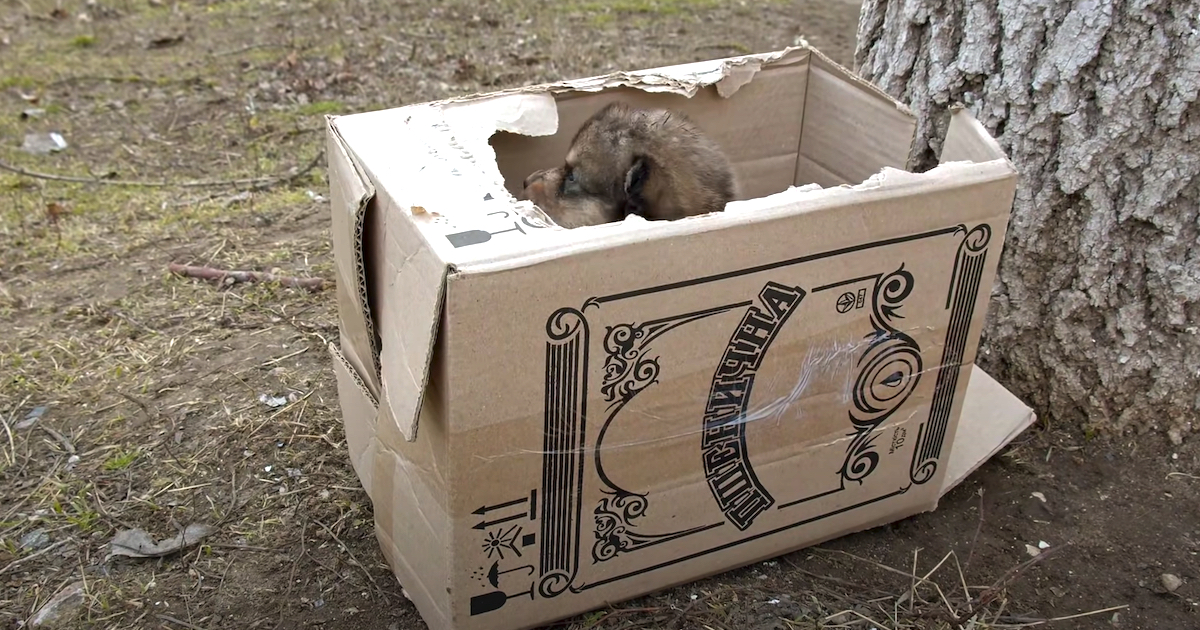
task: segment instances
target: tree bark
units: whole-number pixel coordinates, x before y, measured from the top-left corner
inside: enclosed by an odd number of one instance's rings
[[[1165,431],[1176,444],[1199,428],[1194,420],[1200,407],[1200,108],[1196,103],[1200,82],[1200,0],[865,0],[860,18],[855,64],[860,75],[913,107],[920,119],[913,159],[920,171],[937,163],[951,105],[960,101],[993,133],[1022,174],[978,362],[1045,416],[1094,432]]]

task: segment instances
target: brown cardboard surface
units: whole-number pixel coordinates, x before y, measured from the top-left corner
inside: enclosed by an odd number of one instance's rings
[[[407,214],[400,211],[386,191],[377,196],[378,211],[370,215],[371,249],[374,266],[371,286],[377,299],[379,318],[378,328],[382,340],[380,357],[382,390],[389,401],[401,432],[408,441],[416,440],[421,405],[424,401],[429,370],[440,319],[444,282],[448,267],[427,245]]]
[[[352,464],[368,497],[372,496],[372,480],[376,445],[372,444],[377,432],[376,419],[378,403],[354,368],[336,346],[330,342],[328,347],[337,381],[338,395],[345,416],[356,420],[345,423],[345,429],[347,448]]]
[[[795,176],[796,184],[814,182],[826,187],[861,182],[885,166],[902,169],[906,165],[916,128],[916,121],[908,111],[876,90],[864,86],[848,72],[822,56],[814,55],[811,66],[802,140],[799,146],[800,159]]]
[[[1016,173],[980,126],[960,111],[942,165],[921,175],[903,171],[915,124],[908,110],[810,49],[595,78],[331,120],[329,133],[347,145],[330,169],[334,180],[358,176],[375,190],[357,232],[350,201],[335,210],[335,257],[367,297],[346,293],[343,329],[379,331],[379,396],[348,351],[362,352],[363,340],[344,333],[342,354],[332,347],[350,455],[374,504],[378,537],[389,563],[432,630],[518,630],[935,508],[941,495],[1033,421],[1032,412],[973,364],[1015,188]],[[583,118],[616,97],[683,108],[728,150],[743,181],[743,197],[723,213],[672,222],[636,221],[571,231],[548,225],[507,190],[528,170],[554,162]],[[827,189],[789,188],[815,180]]]

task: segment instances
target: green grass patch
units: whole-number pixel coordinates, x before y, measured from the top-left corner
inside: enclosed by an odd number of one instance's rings
[[[335,101],[318,101],[300,106],[298,111],[301,115],[308,116],[319,116],[327,114],[336,114],[345,112],[346,108],[342,103]]]
[[[573,8],[588,12],[635,13],[639,14],[674,15],[687,11],[711,9],[721,5],[720,0],[613,0],[608,2],[600,1],[589,1],[576,3]]]
[[[23,75],[12,75],[10,76],[0,77],[0,89],[7,89],[16,88],[28,90],[38,86],[40,82],[35,78]]]
[[[103,464],[103,468],[108,471],[119,471],[129,467],[140,456],[140,452],[136,449],[131,451],[120,451],[107,459]]]

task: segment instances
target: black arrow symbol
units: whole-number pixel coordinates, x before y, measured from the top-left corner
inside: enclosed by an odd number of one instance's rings
[[[482,521],[473,527],[473,529],[482,530],[494,525],[497,525],[522,518],[527,515],[523,513],[514,515],[490,521]]]
[[[524,497],[492,506],[483,505],[471,513],[475,515],[483,515],[489,512],[508,507],[519,505],[528,501],[528,497]]]

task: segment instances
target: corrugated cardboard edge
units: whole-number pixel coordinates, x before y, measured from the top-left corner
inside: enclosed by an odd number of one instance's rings
[[[336,129],[335,116],[326,116],[326,148],[331,190],[331,236],[333,243],[337,273],[337,291],[339,314],[339,327],[344,355],[360,376],[373,397],[378,398],[381,390],[379,357],[380,350],[369,306],[363,246],[363,232],[367,208],[376,195],[375,188]]]
[[[1036,413],[976,364],[972,370],[959,419],[959,426],[949,454],[949,461],[941,492],[943,497],[981,466],[1009,444],[1022,432],[1037,421]]]

